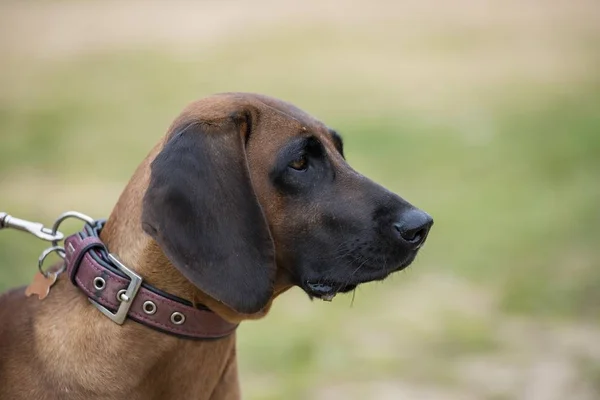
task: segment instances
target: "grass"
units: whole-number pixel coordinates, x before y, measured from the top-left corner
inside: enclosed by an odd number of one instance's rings
[[[397,33],[345,36],[341,31],[289,29],[278,28],[279,36],[265,32],[182,55],[158,49],[130,51],[106,50],[57,59],[28,62],[20,56],[8,57],[0,72],[0,210],[49,223],[62,211],[73,208],[100,218],[107,215],[131,173],[186,102],[213,92],[234,90],[262,92],[287,99],[324,120],[344,135],[348,160],[355,168],[433,214],[436,222],[426,248],[413,267],[383,283],[367,285],[357,291],[354,302],[348,297],[337,298],[333,304],[311,303],[297,289],[279,299],[266,321],[245,323],[239,333],[240,365],[245,391],[251,399],[318,398],[334,386],[364,383],[356,398],[369,397],[368,382],[384,381],[448,387],[483,398],[515,398],[512,394],[493,394],[465,383],[459,366],[476,356],[503,357],[515,343],[528,344],[526,335],[507,338],[502,329],[524,319],[532,331],[541,324],[585,326],[600,335],[600,270],[600,212],[600,83],[594,73],[580,74],[567,69],[555,77],[534,77],[514,71],[482,83],[454,70],[463,87],[444,74],[439,84],[416,88],[397,73],[402,58],[388,49]],[[453,36],[431,33],[406,45],[407,64],[428,65],[428,60],[446,60],[451,68],[460,58],[478,57],[488,43],[505,46],[501,35],[479,36],[471,31],[457,31]],[[0,233],[0,290],[28,282],[43,244],[20,233]],[[578,375],[585,380],[598,376],[597,358],[583,362]],[[584,59],[593,62],[599,54],[586,44]],[[535,364],[543,352],[528,354],[525,363]],[[373,62],[369,64],[356,55],[362,54]]]

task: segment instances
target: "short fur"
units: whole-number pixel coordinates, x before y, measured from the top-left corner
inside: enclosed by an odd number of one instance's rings
[[[353,289],[360,283],[382,279],[411,263],[433,223],[428,215],[351,169],[344,159],[341,140],[336,133],[298,108],[276,99],[254,94],[232,93],[207,97],[188,106],[171,126],[165,137],[139,166],[118,201],[100,236],[109,249],[148,283],[170,293],[205,305],[231,323],[265,316],[274,298],[293,286],[300,286],[310,297],[326,297]],[[22,287],[0,296],[0,396],[1,400],[42,399],[87,400],[240,399],[234,334],[220,340],[198,341],[176,338],[128,320],[120,327],[98,312],[66,277],[62,275],[45,300],[25,296]]]

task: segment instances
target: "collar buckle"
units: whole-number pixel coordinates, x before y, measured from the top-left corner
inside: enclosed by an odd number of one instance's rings
[[[120,304],[115,314],[113,313],[105,307],[90,298],[87,299],[100,311],[111,320],[119,325],[122,325],[127,317],[130,308],[142,284],[142,277],[128,268],[116,258],[113,254],[109,253],[108,257],[114,264],[117,268],[131,279],[129,285],[124,291],[119,293],[118,298]]]

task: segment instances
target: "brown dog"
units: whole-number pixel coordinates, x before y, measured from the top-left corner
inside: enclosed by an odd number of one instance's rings
[[[167,293],[207,307],[222,319],[234,323],[266,315],[274,298],[296,284],[312,297],[330,299],[337,293],[351,291],[360,283],[383,279],[411,263],[426,237],[433,220],[425,213],[354,171],[345,161],[340,136],[320,122],[290,104],[264,96],[249,94],[220,94],[192,103],[174,122],[165,137],[135,172],[100,234],[105,246],[147,283]],[[23,290],[15,290],[0,298],[0,396],[1,400],[38,399],[239,399],[239,394],[234,333],[216,340],[190,340],[155,330],[129,319],[120,326],[97,311],[84,294],[63,273],[45,300],[24,296]]]

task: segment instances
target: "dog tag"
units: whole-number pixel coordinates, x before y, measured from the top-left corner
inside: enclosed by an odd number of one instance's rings
[[[39,300],[42,300],[48,296],[50,289],[57,279],[58,274],[54,272],[49,272],[47,278],[41,273],[37,271],[32,282],[25,290],[25,295],[28,297],[34,294],[38,296]]]

